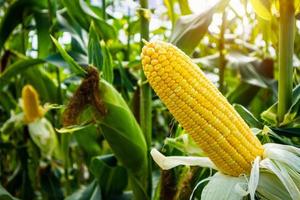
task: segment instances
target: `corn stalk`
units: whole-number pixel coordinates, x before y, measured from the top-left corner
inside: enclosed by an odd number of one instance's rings
[[[279,25],[280,29],[279,36],[279,84],[278,91],[279,89],[278,98],[278,119],[279,123],[283,121],[284,117],[292,103],[292,89],[293,79],[292,81],[293,73],[293,63],[294,43],[295,21],[295,10],[293,5],[294,1],[280,0],[280,16]]]
[[[140,74],[141,78],[140,95],[140,122],[141,128],[145,137],[148,148],[148,150],[151,145],[152,137],[152,92],[144,73],[142,69],[141,68]],[[148,0],[140,0],[140,4],[141,10],[140,14],[141,28],[140,32],[141,34],[141,47],[142,49],[143,45],[142,39],[149,40],[149,20],[150,18],[148,8]],[[151,196],[152,185],[151,174],[151,159],[149,156],[148,161],[148,181],[146,190],[149,196]]]

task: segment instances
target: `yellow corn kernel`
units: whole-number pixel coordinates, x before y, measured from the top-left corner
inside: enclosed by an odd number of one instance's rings
[[[24,115],[24,119],[26,123],[30,123],[35,121],[35,120],[40,118],[44,115],[44,111],[42,107],[40,105],[39,97],[37,91],[30,85],[25,85],[22,89],[22,98]]]
[[[144,47],[142,51],[142,63],[151,63],[151,69],[147,64],[143,65],[145,73],[151,86],[157,94],[166,105],[169,110],[183,127],[223,173],[234,176],[238,176],[242,174],[249,174],[251,169],[252,163],[257,156],[262,156],[263,152],[263,147],[259,140],[252,134],[251,130],[226,99],[217,89],[205,76],[198,66],[191,62],[193,61],[176,47],[168,43],[162,42],[149,42]],[[153,59],[151,55],[159,55]],[[160,73],[161,70],[166,73]]]

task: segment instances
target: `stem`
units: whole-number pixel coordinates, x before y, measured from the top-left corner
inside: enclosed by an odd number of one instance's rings
[[[151,89],[148,83],[146,83],[147,80],[144,73],[142,69],[140,73],[141,77],[140,98],[140,122],[142,130],[145,136],[146,141],[149,148],[151,146],[152,132],[152,102],[152,98]],[[144,13],[146,11],[142,11],[141,18],[141,39],[149,40],[149,20]],[[141,0],[140,3],[142,8],[147,9],[148,5],[148,4],[147,0]],[[143,47],[143,43],[141,40],[141,47]]]
[[[219,48],[219,89],[223,94],[224,90],[224,78],[226,63],[224,52],[224,45],[225,41],[224,40],[224,36],[226,25],[226,13],[224,10],[222,17],[222,24],[220,30]]]
[[[105,21],[106,17],[106,0],[102,0],[102,11],[103,9],[102,13],[103,11],[103,16],[102,16]]]
[[[65,133],[64,135],[63,133],[61,140],[62,138],[62,147],[61,145],[63,155],[64,169],[64,173],[66,188],[66,193],[67,195],[71,193],[71,184],[69,178],[69,170],[68,172],[70,162],[69,157],[69,144],[71,137],[71,133]]]
[[[61,80],[59,68],[55,66],[56,74],[57,81],[58,85],[57,90],[57,102],[59,105],[63,104],[62,92],[61,85]],[[56,112],[56,126],[58,126],[60,122],[61,117],[61,113],[60,112]]]
[[[57,92],[57,99],[58,97],[57,102],[59,104],[63,104],[62,94],[61,83],[60,72],[58,67],[55,67],[56,71],[56,76],[58,85]]]
[[[140,95],[140,125],[145,137],[148,149],[151,147],[152,135],[152,92],[150,87],[146,80],[147,80],[144,73],[142,69],[141,68],[140,74],[141,78]],[[148,13],[148,0],[140,0],[140,5],[141,9],[140,13],[141,29],[140,31],[141,35],[141,47],[142,49],[143,45],[142,39],[149,40],[149,17],[147,11]],[[148,193],[148,197],[151,197],[152,187],[151,160],[150,155],[147,162],[148,168],[148,172],[146,176],[147,178],[145,181],[145,189]]]
[[[293,69],[293,63],[294,43],[295,21],[295,12],[293,4],[293,1],[280,0],[280,17],[279,24],[280,22],[279,41],[279,86],[278,91],[279,89],[278,100],[278,117],[279,123],[283,121],[284,117],[288,110],[291,105],[292,99],[292,87],[293,79],[292,81]]]

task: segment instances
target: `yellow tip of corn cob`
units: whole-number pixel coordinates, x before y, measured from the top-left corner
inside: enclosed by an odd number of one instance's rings
[[[263,152],[263,148],[259,140],[252,134],[251,130],[226,99],[210,81],[205,76],[198,66],[193,63],[191,59],[176,47],[168,43],[159,41],[157,42],[150,42],[146,43],[142,50],[142,63],[145,74],[150,84],[175,118],[192,137],[196,142],[222,172],[234,176],[238,176],[242,174],[247,174],[250,172],[252,163],[257,156],[262,156]]]
[[[34,121],[39,118],[40,118],[44,115],[44,111],[42,107],[40,105],[39,97],[37,91],[30,85],[25,85],[22,90],[22,94],[23,108],[25,119],[24,119],[26,123],[30,123]]]

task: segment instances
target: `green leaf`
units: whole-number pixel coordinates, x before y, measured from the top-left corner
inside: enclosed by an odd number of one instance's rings
[[[51,36],[51,38],[61,55],[74,71],[76,73],[79,75],[83,76],[87,74],[87,72],[79,65],[75,62],[73,58],[69,55],[68,54],[58,42],[55,38]]]
[[[123,108],[106,102],[106,106],[109,110],[109,114],[101,121],[101,126],[102,132],[104,136],[110,145],[116,155],[121,161],[131,172],[136,173],[141,171],[146,162],[146,147],[142,133],[134,118],[129,110]]]
[[[58,146],[58,141],[57,136],[51,123],[45,118],[42,118],[38,120],[31,123],[29,123],[28,128],[30,136],[34,142],[40,149],[42,153],[45,157],[51,156],[54,151]]]
[[[110,39],[117,39],[118,34],[114,27],[112,26],[102,19],[94,19],[95,26],[97,33],[100,35],[101,39],[102,39],[106,41]]]
[[[82,129],[74,132],[74,135],[76,139],[78,144],[87,154],[89,158],[101,154],[101,148],[99,144],[99,131],[96,126],[91,125],[84,128]]]
[[[241,75],[243,78],[242,80],[245,82],[249,83],[249,84],[257,86],[263,88],[268,88],[268,85],[266,79],[257,71],[253,65],[249,64],[245,65],[247,66],[240,67],[240,71]]]
[[[101,130],[106,140],[107,140],[115,155],[128,170],[131,178],[130,179],[134,185],[132,185],[134,193],[140,199],[148,199],[145,189],[148,181],[148,164],[147,145],[143,134],[136,120],[131,111],[122,97],[110,84],[102,80],[100,83],[100,95],[108,111],[108,112],[103,118],[100,122]]]
[[[187,15],[192,13],[190,7],[189,8],[189,4],[188,0],[178,0],[179,6],[180,6],[181,14],[183,15]]]
[[[68,67],[69,65],[59,53],[57,53],[55,54],[49,55],[46,59],[45,57],[45,61],[59,67]],[[80,53],[71,51],[68,51],[68,53],[74,60],[77,64],[85,66],[88,65],[88,61],[87,56],[84,55]]]
[[[90,64],[96,67],[101,71],[101,69],[103,66],[103,60],[102,49],[100,43],[100,41],[95,29],[94,22],[92,22],[90,28],[89,33],[88,50],[88,54],[89,64]]]
[[[122,66],[122,62],[118,60],[118,69],[120,76],[116,76],[116,78],[119,78],[122,91],[121,91],[123,96],[125,99],[126,100],[130,99],[129,96],[129,92],[135,91],[134,90],[134,89],[133,85],[130,80],[129,77],[129,76],[126,72],[124,67]],[[117,82],[116,80],[115,82]]]
[[[174,26],[176,20],[178,16],[177,15],[174,9],[174,1],[172,0],[164,0],[164,3],[166,7],[168,12],[167,12],[169,17],[171,21],[173,26]]]
[[[225,0],[226,1],[219,1],[215,5],[204,11],[198,14],[194,14],[190,15],[182,16],[178,19],[170,37],[169,41],[178,47],[182,50],[187,54],[191,54],[199,43],[206,33],[209,25],[211,24],[213,14],[219,10],[222,10],[229,1]]]
[[[66,31],[70,33],[72,37],[72,39],[76,40],[77,43],[81,50],[85,50],[86,46],[83,38],[83,33],[85,33],[80,25],[75,21],[65,12],[57,12],[56,14],[56,18],[58,23],[61,27],[61,29]]]
[[[93,174],[97,179],[101,187],[102,192],[104,200],[105,199],[109,199],[113,196],[122,194],[123,190],[127,187],[128,182],[128,178],[126,169],[124,167],[118,166],[115,157],[112,155],[105,155],[103,156],[98,156],[93,158],[90,165],[90,169]]]
[[[63,191],[62,190],[62,186],[60,183],[60,178],[55,170],[54,168],[54,170],[49,166],[40,171],[40,177],[41,190],[43,194],[43,199],[49,199],[60,200],[64,199]],[[38,170],[38,169],[39,168],[35,169]]]
[[[24,124],[24,114],[22,113],[14,114],[16,113],[11,113],[11,115],[9,119],[4,122],[3,123],[0,129],[0,132],[6,135],[10,135],[11,134],[15,131],[21,128]]]
[[[251,128],[261,128],[259,129],[263,128],[263,124],[256,119],[252,114],[251,112],[246,109],[246,108],[241,105],[237,104],[235,104],[234,107],[235,109],[241,116]]]
[[[299,109],[300,105],[300,85],[299,85],[293,89],[292,105],[291,106],[289,109],[288,113],[285,114],[283,122],[279,125],[281,126],[285,125],[292,124],[293,121],[296,120],[300,113]],[[268,123],[274,126],[278,126],[277,113],[277,109],[278,101],[275,103],[269,108],[265,111],[261,113],[261,118]]]
[[[261,118],[266,122],[272,125],[277,126],[278,121],[277,120],[277,104],[279,103],[276,103],[274,104],[269,108],[265,111],[261,113]]]
[[[74,22],[77,22],[80,26],[86,30],[88,30],[90,25],[90,20],[88,16],[86,14],[81,7],[79,0],[62,0],[63,5],[67,8],[67,11],[70,16]]]
[[[91,21],[93,18],[95,25],[96,29],[101,38],[105,40],[112,39],[116,39],[117,37],[117,33],[113,26],[112,26],[99,17],[89,6],[85,1],[81,0],[63,0],[63,3],[67,9],[68,12],[74,22],[76,22],[82,27],[86,30],[89,30]]]
[[[49,13],[47,13],[39,11],[35,11],[34,15],[35,19],[37,32],[38,40],[38,57],[40,58],[44,58],[48,56],[51,45],[51,41],[49,33],[51,24],[50,23]]]
[[[17,25],[21,23],[30,13],[34,8],[42,9],[43,3],[35,0],[17,0],[19,1],[14,1],[14,2],[8,9],[5,13],[4,17],[1,19],[0,30],[0,50],[3,48],[6,41],[10,35]],[[25,12],[28,11],[29,9],[29,12]]]
[[[254,86],[244,82],[241,82],[235,89],[228,94],[227,98],[230,103],[236,103],[244,105],[249,105],[258,92],[260,88],[258,86]]]
[[[277,176],[271,173],[265,172],[261,172],[260,174],[259,181],[257,189],[258,196],[262,197],[262,199],[264,199],[263,197],[267,197],[276,200],[284,199],[287,200],[291,200],[291,198],[288,192],[285,188],[281,181],[279,180]]]
[[[79,3],[83,11],[88,15],[96,19],[100,19],[100,18],[89,6],[84,0],[79,0]]]
[[[24,60],[20,60],[7,67],[7,68],[0,76],[0,88],[1,90],[4,86],[6,82],[7,82],[13,77],[20,73],[21,73],[31,67],[33,67],[37,65],[45,63],[43,62],[45,61],[38,59],[28,59]]]
[[[17,105],[17,102],[11,94],[11,93],[4,91],[0,91],[0,103],[1,107],[2,107],[8,112],[15,109]]]
[[[90,127],[90,124],[85,122],[81,123],[83,124],[68,126],[69,127],[65,127],[58,129],[55,130],[59,133],[65,134],[63,133],[71,133],[82,130],[88,127],[89,125]]]
[[[3,200],[18,200],[20,199],[13,197],[9,192],[8,193],[4,187],[3,189],[3,187],[0,183],[0,199]]]
[[[92,22],[93,22],[96,29],[95,29],[100,36],[100,37],[106,41],[109,39],[116,39],[117,37],[117,33],[114,27],[109,24],[104,20],[99,17],[85,1],[81,0],[79,0],[80,5],[82,9],[85,13],[91,17]]]
[[[79,190],[71,195],[65,198],[67,199],[64,200],[102,200],[101,189],[97,181],[95,179],[93,182],[86,187],[83,188]]]
[[[245,187],[246,183],[246,179],[243,177],[234,177],[226,175],[223,174],[218,172],[213,176],[209,182],[204,188],[201,197],[202,200],[222,199],[225,200],[242,200],[243,196],[237,192],[236,187],[237,183],[240,187]],[[245,190],[248,188],[242,188]]]
[[[298,137],[300,137],[300,128],[279,128],[273,127],[272,130],[278,134],[281,135],[289,137],[293,136]]]
[[[272,0],[250,0],[251,3],[257,15],[265,20],[271,20],[272,16],[271,11],[271,6]]]
[[[35,67],[37,68],[31,68],[27,70],[22,74],[25,76],[23,76],[26,80],[26,82],[34,86],[37,90],[43,102],[52,103],[57,103],[58,98],[57,97],[57,86],[52,78],[43,70],[39,67]]]
[[[114,78],[113,69],[113,60],[108,48],[104,41],[103,41],[99,44],[101,44],[101,48],[103,53],[103,67],[102,65],[101,70],[103,77],[107,82],[112,83]]]

